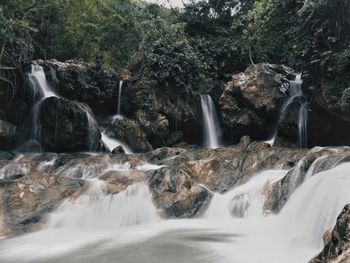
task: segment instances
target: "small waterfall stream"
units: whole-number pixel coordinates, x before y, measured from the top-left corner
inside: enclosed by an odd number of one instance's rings
[[[34,97],[37,101],[33,107],[31,115],[32,115],[32,125],[30,135],[30,139],[34,139],[40,141],[40,135],[41,131],[40,122],[38,118],[40,110],[41,103],[47,98],[52,97],[58,97],[52,90],[48,82],[47,82],[45,73],[43,67],[36,64],[31,64],[31,73],[28,73],[28,78],[31,85],[34,93]]]
[[[117,110],[117,115],[119,115],[120,117],[121,113],[121,104],[122,90],[123,82],[121,79],[119,83],[118,93],[118,97]]]
[[[302,104],[299,111],[298,130],[298,140],[299,146],[300,148],[304,148],[307,147],[307,131],[308,113],[308,102],[306,102]]]
[[[273,135],[270,139],[264,141],[272,146],[273,146],[277,135],[277,131],[278,125],[281,121],[284,114],[288,108],[289,105],[293,103],[294,100],[298,97],[303,97],[302,85],[303,81],[302,78],[302,74],[296,74],[295,80],[289,81],[289,95],[283,104],[280,110],[279,118],[277,122],[277,126]],[[308,102],[304,102],[300,106],[298,114],[298,132],[297,130],[298,139],[297,143],[300,148],[304,148],[307,147],[307,122],[308,106]]]
[[[40,100],[44,100],[45,98],[52,97],[59,97],[52,90],[52,89],[46,79],[46,76],[43,67],[36,64],[32,64],[31,67],[31,71],[32,72],[28,73],[28,78],[32,86],[34,92],[34,96],[38,94],[40,96]]]
[[[204,124],[204,143],[205,147],[210,148],[219,148],[221,143],[221,130],[214,103],[213,102],[210,96],[206,94],[202,94],[201,96],[200,94],[202,112]]]

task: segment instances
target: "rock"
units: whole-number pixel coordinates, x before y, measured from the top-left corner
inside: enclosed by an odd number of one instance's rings
[[[113,137],[124,142],[135,152],[146,152],[152,150],[152,146],[148,141],[145,133],[142,129],[140,125],[135,120],[125,119],[116,119],[107,123],[107,127],[106,132],[109,134],[113,135]]]
[[[74,60],[70,60],[63,62],[55,60],[47,60],[45,61],[37,61],[38,64],[44,67],[47,78],[53,85],[59,95],[65,98],[85,103],[96,113],[114,113],[117,111],[118,89],[120,79],[113,71],[105,68],[100,65]]]
[[[291,147],[298,146],[298,134],[299,116],[300,108],[305,101],[305,98],[301,97],[296,97],[292,103],[288,105],[285,111],[281,116],[277,128],[277,139],[275,142],[274,146]]]
[[[230,128],[237,127],[240,131],[238,136],[249,135],[254,138],[265,139],[273,134],[274,125],[276,124],[282,104],[288,94],[289,80],[295,79],[295,73],[292,69],[282,65],[278,65],[260,63],[248,67],[244,73],[233,75],[231,81],[227,83],[219,101],[220,111],[223,122],[226,127]]]
[[[350,203],[343,208],[343,209],[337,219],[336,225],[332,231],[327,231],[329,236],[326,240],[324,247],[321,253],[311,260],[310,263],[325,263],[323,262],[332,263],[343,263],[350,262]]]
[[[23,144],[17,148],[16,147],[15,152],[22,153],[29,153],[42,152],[43,150],[41,145],[38,141],[34,140],[30,140],[28,141],[27,141]]]
[[[0,207],[0,234],[18,234],[35,230],[41,227],[45,222],[45,215],[56,209],[66,198],[76,198],[86,190],[85,178],[98,178],[106,182],[103,189],[106,194],[116,194],[124,190],[134,183],[147,181],[155,204],[164,218],[172,218],[179,217],[184,218],[200,216],[204,213],[212,197],[212,192],[224,193],[236,186],[244,183],[261,170],[272,169],[288,169],[302,159],[302,165],[297,165],[301,179],[310,168],[315,173],[330,168],[338,163],[350,160],[350,150],[346,148],[329,148],[308,150],[300,149],[270,148],[266,143],[253,141],[246,136],[238,146],[219,149],[183,148],[160,148],[150,152],[132,155],[90,154],[83,153],[65,154],[46,153],[40,154],[25,154],[0,160]],[[274,186],[263,190],[268,200],[278,200]],[[269,210],[266,206],[265,214],[276,212],[275,206]],[[282,190],[290,185],[281,183]],[[290,179],[290,174],[284,178],[286,183]],[[317,158],[327,156],[323,159]]]
[[[112,154],[125,154],[125,151],[123,147],[119,145],[119,146],[115,148],[112,150]]]
[[[269,210],[274,213],[278,213],[283,207],[291,195],[294,191],[304,180],[307,173],[310,173],[309,176],[330,169],[340,163],[349,160],[350,153],[346,147],[342,148],[324,148],[316,147],[306,153],[302,159],[298,162],[296,166],[287,173],[287,175],[280,180],[275,182],[267,192],[267,198],[264,205],[264,210]],[[312,167],[311,171],[308,170]]]
[[[87,106],[61,98],[51,97],[44,100],[41,104],[39,113],[40,137],[40,142],[46,151],[61,152],[86,151],[95,151],[101,149],[101,135],[97,124]]]
[[[0,160],[12,160],[15,156],[15,154],[11,152],[1,151],[0,152]]]
[[[202,135],[202,126],[201,117],[200,98],[183,98],[175,92],[165,92],[157,91],[152,85],[152,81],[146,77],[134,76],[127,84],[125,90],[126,101],[128,102],[124,110],[124,113],[138,122],[147,136],[148,140],[154,148],[171,146],[182,141],[192,144],[200,144]]]
[[[4,150],[11,149],[13,145],[16,138],[16,126],[6,121],[0,119],[0,150]]]
[[[157,169],[150,179],[149,183],[156,206],[161,209],[166,217],[175,218],[192,217],[200,215],[208,205],[211,198],[211,193],[206,189],[197,185],[191,175],[182,171],[178,171],[174,168],[165,167],[159,170]]]

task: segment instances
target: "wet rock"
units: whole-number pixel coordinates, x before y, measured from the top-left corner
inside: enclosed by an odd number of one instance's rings
[[[59,95],[71,100],[75,100],[87,104],[96,113],[115,113],[117,110],[117,102],[118,96],[119,78],[112,70],[105,68],[100,65],[74,60],[70,60],[63,62],[55,60],[47,60],[45,61],[37,61],[38,64],[44,67],[47,78],[53,85]]]
[[[39,118],[40,142],[46,151],[61,152],[84,151],[96,151],[101,149],[101,136],[100,131],[96,122],[93,118],[89,108],[81,104],[63,99],[61,98],[51,97],[44,100],[40,106]]]
[[[20,146],[16,148],[15,152],[22,153],[27,153],[42,152],[43,150],[41,145],[38,141],[34,140],[31,140],[27,141]]]
[[[174,168],[165,167],[155,172],[149,181],[149,183],[153,198],[157,207],[162,210],[166,217],[174,218],[193,217],[202,213],[208,204],[211,196],[210,192],[206,189],[197,185],[191,176],[183,171],[178,171]]]
[[[112,150],[112,154],[125,154],[125,151],[123,147],[121,146],[119,146],[117,147]]]
[[[321,253],[311,260],[310,263],[325,263],[323,262],[332,263],[343,263],[350,262],[350,206],[348,203],[344,208],[339,216],[338,216],[336,224],[331,232],[330,230],[327,238],[326,238],[324,247]]]
[[[15,156],[15,154],[11,152],[1,151],[0,152],[0,160],[12,160]]]
[[[228,82],[219,100],[220,111],[223,122],[226,127],[238,127],[240,131],[240,136],[245,135],[249,135],[255,138],[265,139],[273,133],[273,129],[279,116],[279,112],[284,100],[288,94],[289,80],[295,79],[295,72],[290,68],[283,65],[279,65],[260,63],[248,67],[244,73],[240,73],[233,76],[230,82]]]
[[[0,149],[3,150],[11,149],[12,148],[16,138],[16,126],[6,121],[0,119]]]
[[[289,171],[285,177],[273,184],[267,192],[267,198],[264,205],[265,210],[268,210],[274,213],[278,213],[282,208],[296,188],[305,180],[306,176],[312,176],[315,174],[332,168],[339,164],[348,160],[350,153],[348,148],[327,148],[315,147],[315,148],[307,152],[303,158],[299,161],[293,169]]]
[[[152,145],[148,142],[146,134],[142,129],[140,125],[134,120],[126,119],[116,119],[109,123],[106,132],[109,134],[113,135],[113,137],[124,142],[135,152],[146,152],[152,150]]]
[[[25,173],[15,173],[11,174],[2,180],[0,180],[0,235],[15,235],[39,229],[45,220],[45,216],[50,212],[57,208],[59,204],[77,192],[83,189],[83,182],[65,177],[55,176],[55,174],[34,169],[43,159],[37,155],[27,155],[19,160],[15,161],[14,165],[19,166],[25,166],[28,168]],[[7,166],[11,164],[7,162]]]
[[[201,120],[200,98],[192,98],[192,102],[188,97],[183,98],[175,92],[158,92],[152,85],[152,81],[145,77],[134,76],[127,84],[125,91],[125,100],[129,102],[125,107],[124,111],[127,116],[136,120],[141,126],[143,131],[146,133],[148,140],[154,148],[171,146],[182,141],[192,144],[199,144],[201,141],[201,129],[202,125]],[[170,82],[163,85],[172,85]]]

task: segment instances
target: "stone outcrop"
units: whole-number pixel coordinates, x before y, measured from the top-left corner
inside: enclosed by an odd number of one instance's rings
[[[101,136],[99,128],[95,120],[93,119],[92,114],[88,107],[82,104],[64,99],[53,97],[45,99],[40,105],[38,116],[38,136],[43,147],[46,151],[61,152],[86,151],[95,151],[101,149],[101,144],[100,140]]]
[[[277,65],[261,63],[249,66],[244,73],[233,75],[231,81],[227,83],[219,101],[221,115],[223,122],[226,127],[237,127],[240,131],[240,137],[244,135],[250,135],[256,138],[265,138],[273,134],[273,130],[279,117],[279,112],[284,101],[288,95],[289,81],[295,79],[295,73],[292,69],[282,65]]]
[[[311,260],[309,263],[343,263],[350,262],[350,204],[346,205],[337,219],[336,224],[331,232],[325,234],[325,244],[323,249],[321,253]]]

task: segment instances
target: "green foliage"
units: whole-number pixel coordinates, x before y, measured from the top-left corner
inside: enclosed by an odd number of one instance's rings
[[[151,85],[160,89],[163,91],[169,91],[185,98],[188,96],[195,96],[209,89],[212,82],[208,76],[210,76],[209,67],[206,62],[204,57],[194,48],[190,44],[184,33],[180,24],[172,27],[172,32],[165,35],[155,42],[151,48],[149,53],[146,54],[145,61],[145,73],[151,78]]]

